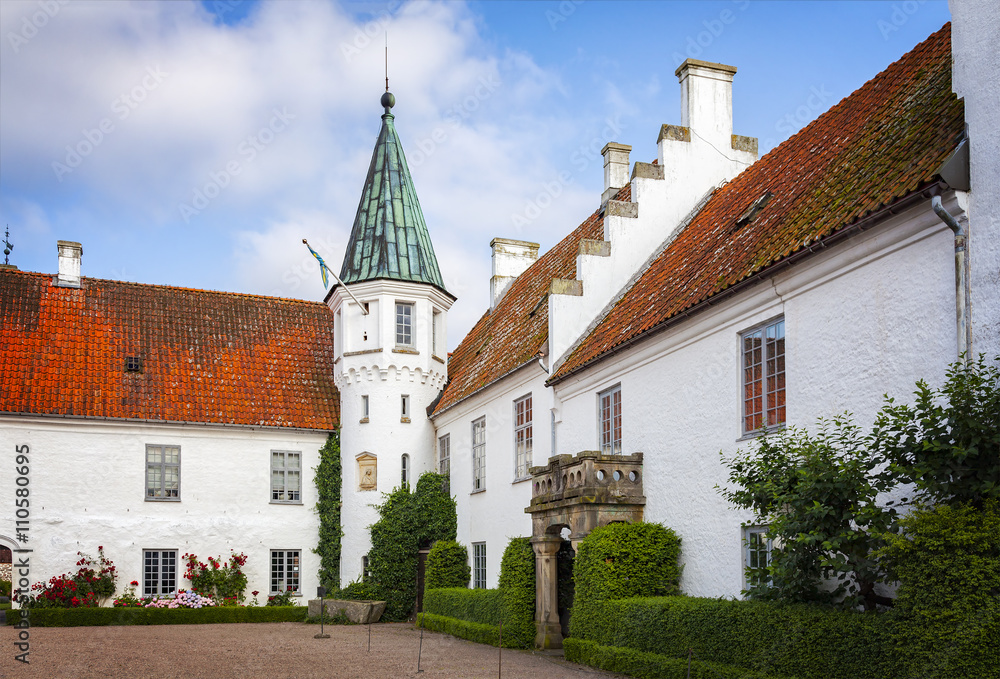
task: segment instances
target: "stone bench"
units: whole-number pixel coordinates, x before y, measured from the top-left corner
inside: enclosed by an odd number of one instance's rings
[[[345,615],[352,623],[365,624],[377,622],[385,611],[386,601],[352,600],[346,600],[324,599],[323,602],[328,620],[341,614]],[[312,618],[320,616],[321,599],[313,599],[308,601],[308,616]]]

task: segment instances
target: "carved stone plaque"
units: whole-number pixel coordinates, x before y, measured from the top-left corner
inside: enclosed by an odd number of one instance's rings
[[[357,456],[358,476],[358,490],[363,491],[373,491],[377,489],[377,457],[369,453],[363,453]]]

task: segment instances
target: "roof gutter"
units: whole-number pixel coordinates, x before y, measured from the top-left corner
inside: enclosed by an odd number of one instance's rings
[[[931,200],[931,205],[934,212],[954,233],[954,247],[956,290],[956,319],[957,341],[959,360],[968,361],[972,356],[972,344],[971,325],[969,321],[969,314],[971,291],[969,285],[967,249],[967,232],[961,223],[944,207],[940,195],[934,195]]]
[[[33,418],[72,421],[94,421],[107,422],[113,424],[141,424],[223,429],[261,430],[275,432],[329,433],[338,430],[319,427],[311,428],[296,426],[192,421],[142,418],[113,417],[48,413],[23,412],[15,411],[0,411],[0,418],[7,417]]]
[[[672,327],[678,323],[743,291],[758,284],[784,269],[794,265],[813,254],[841,241],[857,235],[871,228],[884,218],[904,211],[931,197],[937,197],[948,184],[937,181],[859,219],[848,226],[792,254],[685,310],[681,311],[662,322],[572,369],[565,374],[546,380],[546,386],[553,386],[590,367],[595,363],[619,353],[648,338]]]

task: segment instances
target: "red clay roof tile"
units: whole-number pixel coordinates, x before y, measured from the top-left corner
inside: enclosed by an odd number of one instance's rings
[[[330,431],[339,424],[339,395],[333,384],[333,317],[326,305],[303,301],[84,278],[80,289],[53,286],[51,275],[3,269],[0,273],[0,334],[4,359],[0,382],[0,412],[303,428]],[[125,360],[130,355],[142,359],[142,373],[125,372]]]

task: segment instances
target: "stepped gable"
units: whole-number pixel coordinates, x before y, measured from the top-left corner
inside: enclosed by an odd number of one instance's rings
[[[85,278],[80,288],[54,286],[53,275],[2,269],[0,285],[0,413],[299,428],[330,431],[339,427],[339,395],[333,384],[333,317],[325,305],[315,302]],[[139,358],[139,371],[128,371],[128,357]]]
[[[955,149],[964,131],[963,105],[951,91],[951,26],[946,25],[848,97],[719,189],[688,227],[663,252],[558,368],[549,382],[553,384],[609,354],[617,348],[663,327],[686,311],[744,280],[767,275],[775,264],[822,241],[868,215],[936,181],[936,172]],[[774,194],[745,226],[739,223],[759,198],[768,192]]]
[[[386,91],[381,100],[385,113],[381,116],[382,124],[372,157],[339,277],[346,284],[382,279],[387,279],[430,284],[446,292],[431,240],[390,110],[395,103],[395,97]]]
[[[576,275],[576,260],[581,239],[603,240],[603,214],[599,209],[572,232],[517,277],[494,310],[488,310],[449,357],[449,381],[435,409],[436,414],[537,358],[548,338],[548,299],[550,283],[555,278],[573,279]],[[627,202],[631,200],[631,188],[625,186],[614,199]]]

